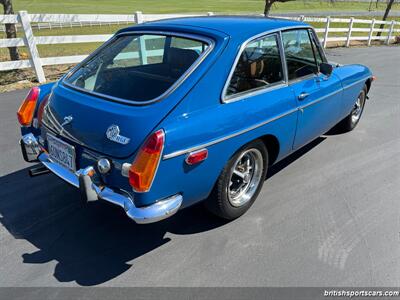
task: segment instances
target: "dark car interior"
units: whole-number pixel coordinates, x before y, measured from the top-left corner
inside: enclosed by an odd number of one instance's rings
[[[189,49],[169,48],[167,55],[164,56],[163,62],[159,63],[120,68],[114,68],[106,69],[99,73],[95,85],[94,92],[109,95],[120,98],[137,101],[145,101],[153,99],[164,93],[197,59],[199,55],[196,51]]]
[[[263,52],[256,48],[247,48],[242,54],[232,77],[230,85],[227,92],[228,95],[243,92],[245,91],[262,87],[278,82],[282,81],[283,77],[281,59],[279,53],[272,52],[268,53]]]

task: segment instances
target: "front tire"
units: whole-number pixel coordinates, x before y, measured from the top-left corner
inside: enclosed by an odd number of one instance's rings
[[[268,152],[264,143],[260,140],[255,140],[238,150],[228,162],[221,173],[217,181],[211,194],[205,203],[208,210],[220,217],[229,220],[236,219],[245,213],[249,209],[256,199],[263,185],[267,170],[268,162]]]
[[[362,115],[367,97],[367,87],[365,84],[364,86],[357,98],[355,102],[352,110],[349,115],[338,124],[341,131],[343,132],[347,132],[351,131],[356,127],[359,122]]]

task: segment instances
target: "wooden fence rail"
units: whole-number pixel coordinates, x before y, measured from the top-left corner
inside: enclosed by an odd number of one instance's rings
[[[195,15],[169,14],[142,14],[140,11],[130,15],[103,14],[99,15],[91,14],[29,14],[25,11],[21,11],[16,15],[0,15],[0,25],[9,24],[17,24],[24,33],[24,38],[0,39],[0,48],[26,46],[29,51],[29,59],[25,60],[0,62],[0,71],[28,68],[33,68],[38,81],[43,84],[46,80],[42,66],[50,65],[65,64],[73,64],[82,61],[87,55],[60,56],[58,57],[40,57],[37,47],[37,45],[50,44],[82,43],[95,42],[104,42],[113,36],[109,34],[77,35],[55,36],[34,36],[32,26],[36,27],[40,24],[86,24],[90,27],[90,24],[113,23],[140,24],[140,23],[163,19],[180,17],[199,16],[199,14]],[[395,38],[396,34],[400,32],[400,22],[391,21],[387,22],[373,19],[369,20],[350,18],[351,19],[325,17],[321,18],[300,16],[298,17],[284,17],[288,19],[298,20],[306,22],[317,23],[316,32],[322,36],[321,41],[325,48],[329,42],[344,42],[345,46],[349,47],[352,41],[365,41],[369,47],[373,40],[380,40],[389,45]],[[147,50],[146,57],[158,54]],[[333,33],[342,33],[344,36],[332,36]],[[335,23],[344,24],[340,27],[332,26]],[[383,23],[388,28],[379,29]],[[354,33],[364,33],[364,36],[354,35]],[[213,15],[213,13],[209,12],[202,15]],[[381,32],[381,36],[373,35],[378,32]],[[356,26],[363,23],[361,27]]]

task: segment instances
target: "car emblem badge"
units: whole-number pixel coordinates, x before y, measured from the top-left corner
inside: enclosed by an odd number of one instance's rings
[[[130,139],[130,138],[120,135],[120,130],[118,126],[116,125],[112,125],[107,129],[106,133],[106,137],[110,140],[117,143],[125,145],[129,143]]]
[[[64,130],[64,126],[71,123],[73,120],[73,119],[72,115],[68,115],[70,116],[65,116],[64,119],[63,123],[59,126],[61,126],[61,129],[60,134],[62,134]]]

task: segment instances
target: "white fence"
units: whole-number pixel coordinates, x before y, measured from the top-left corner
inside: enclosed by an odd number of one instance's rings
[[[143,14],[140,12],[130,15],[102,15],[80,14],[29,14],[25,11],[21,11],[16,15],[0,15],[0,24],[19,24],[24,33],[24,38],[0,39],[0,48],[25,46],[28,48],[30,59],[26,60],[0,62],[0,71],[27,68],[33,68],[36,74],[37,80],[41,83],[46,81],[43,69],[45,65],[70,64],[77,63],[83,60],[87,55],[82,55],[51,57],[45,57],[41,58],[36,45],[51,44],[60,44],[98,42],[103,42],[108,40],[112,35],[108,34],[49,36],[34,36],[32,26],[36,26],[41,23],[56,23],[60,24],[67,23],[89,24],[110,23],[120,22],[123,23],[140,23],[162,19],[187,16],[195,16],[193,15],[159,14]],[[387,22],[375,20],[365,20],[352,18],[348,19],[325,17],[327,18],[319,18],[299,16],[287,18],[308,22],[323,23],[323,28],[316,27],[316,32],[322,34],[321,42],[325,48],[328,42],[344,42],[348,48],[351,41],[365,41],[369,47],[373,40],[380,40],[388,44],[395,39],[395,35],[400,32],[400,22],[391,21]],[[343,27],[332,27],[333,23],[343,24]],[[336,33],[341,33],[346,36],[328,36]],[[381,23],[390,28],[379,29]],[[377,32],[382,32],[381,37],[373,34]],[[354,35],[354,33],[363,33],[365,36]],[[213,13],[207,13],[206,15],[213,15]],[[360,24],[364,24],[359,27],[356,26]]]

